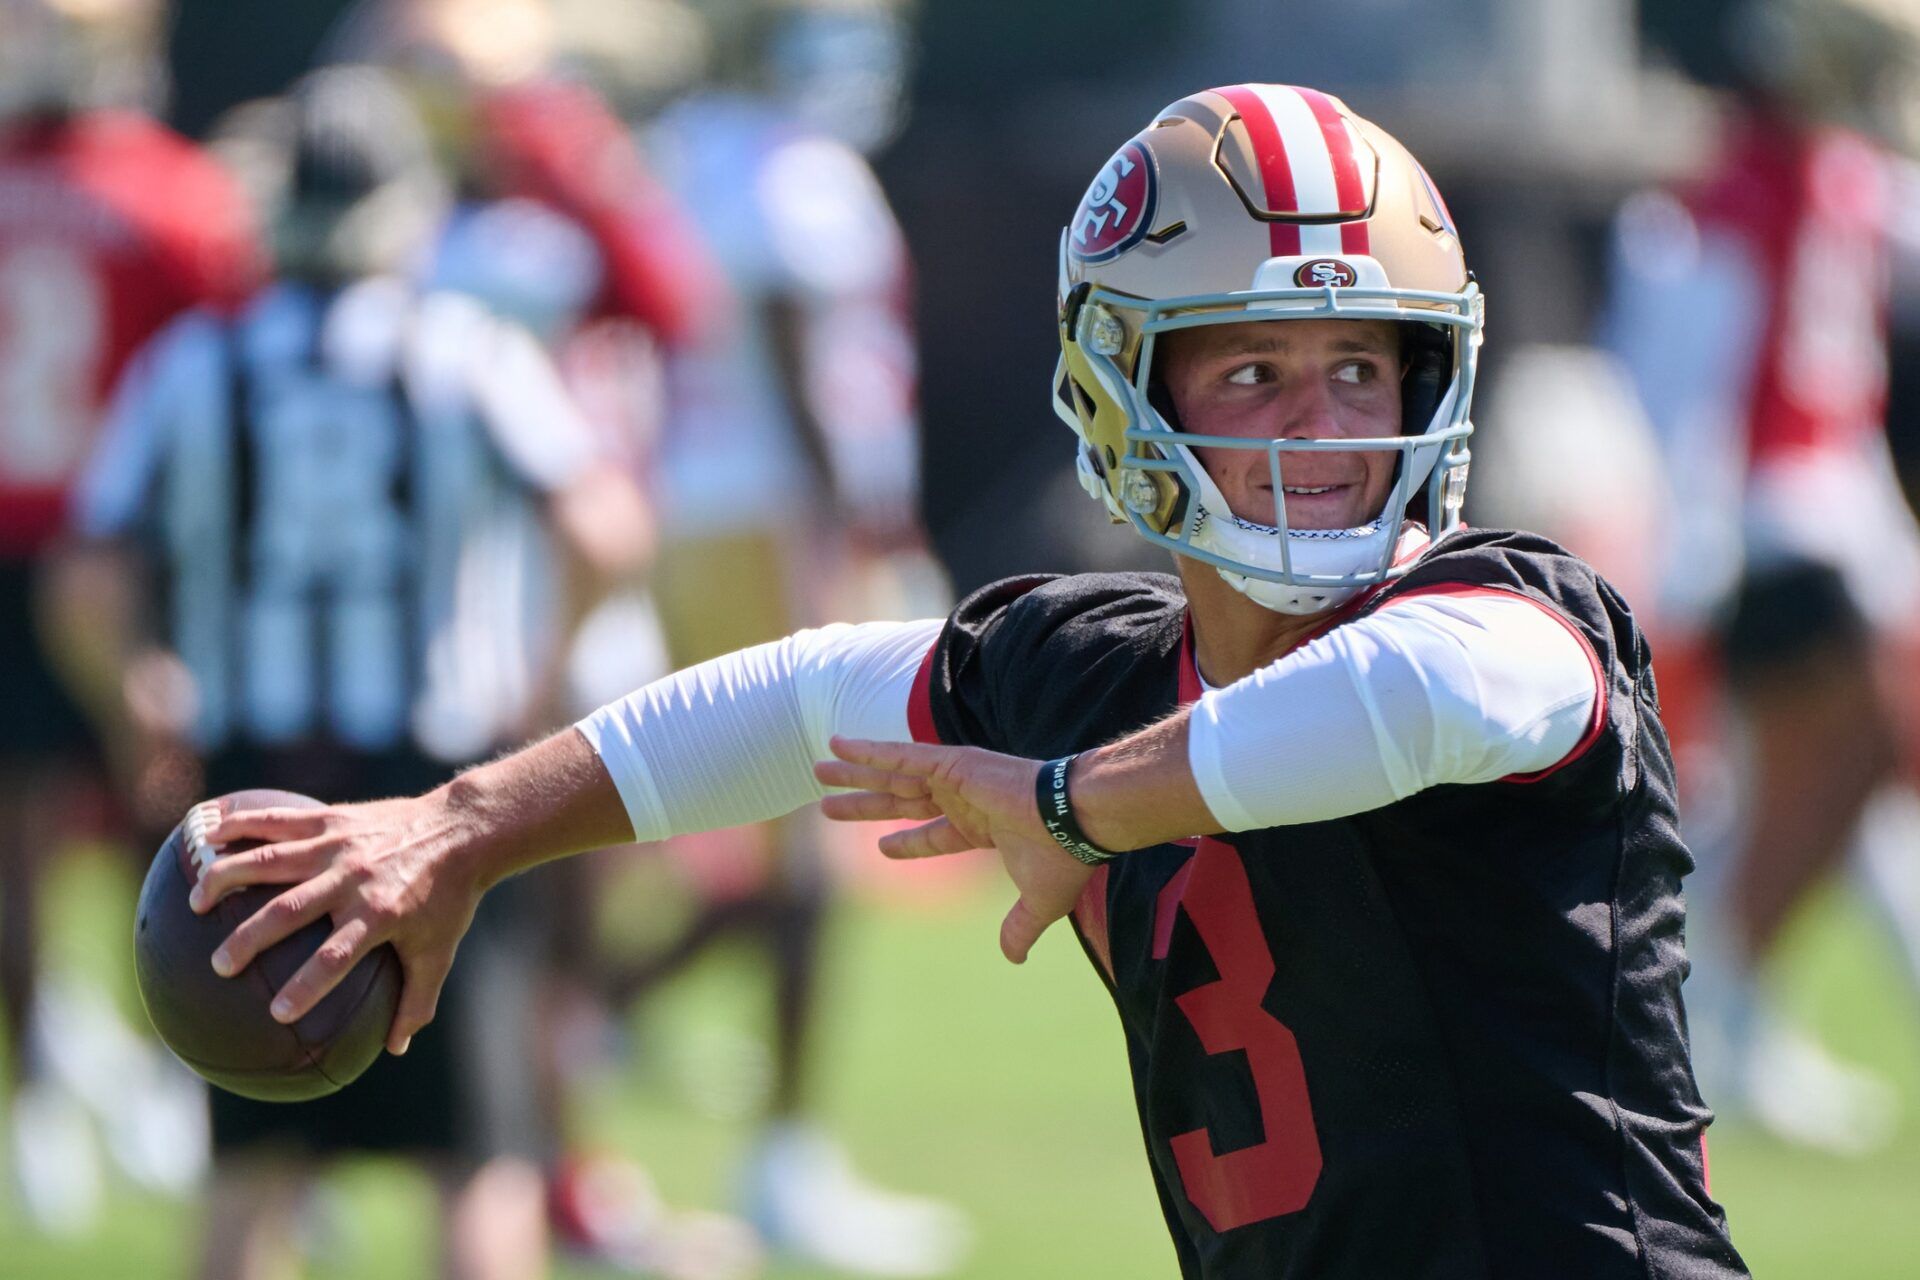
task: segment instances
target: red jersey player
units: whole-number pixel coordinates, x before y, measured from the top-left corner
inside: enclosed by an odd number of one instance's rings
[[[227,176],[193,144],[138,113],[104,110],[92,112],[41,111],[0,127],[0,554],[15,562],[41,551],[62,523],[65,488],[86,452],[102,399],[131,353],[166,321],[190,306],[234,300],[251,280],[253,244],[237,190]]]
[[[8,686],[0,710],[0,1002],[6,1020],[7,1076],[15,1085],[13,1140],[17,1177],[31,1214],[45,1226],[78,1225],[86,1216],[92,1178],[52,1153],[72,1147],[47,1137],[59,1105],[44,1087],[29,1020],[35,997],[35,867],[58,841],[53,816],[89,751],[89,731],[48,655],[84,660],[84,644],[44,643],[47,626],[35,607],[36,579],[63,524],[67,490],[88,450],[104,398],[132,352],[174,315],[190,306],[235,298],[248,287],[254,246],[238,190],[200,149],[137,112],[94,106],[101,42],[122,32],[71,18],[53,0],[8,0],[5,42],[23,57],[0,77],[8,93],[0,104],[0,665]]]
[[[1738,728],[1740,784],[1727,804],[1696,796],[1690,836],[1701,844],[1701,939],[1729,945],[1728,964],[1702,963],[1708,981],[1690,991],[1702,1064],[1717,1095],[1788,1139],[1846,1152],[1874,1145],[1889,1135],[1893,1094],[1882,1084],[1830,1059],[1816,1041],[1772,1010],[1752,978],[1771,958],[1788,919],[1822,878],[1851,854],[1920,975],[1920,921],[1910,903],[1916,811],[1911,786],[1897,775],[1904,707],[1914,685],[1898,655],[1920,626],[1920,531],[1896,482],[1887,443],[1887,318],[1894,234],[1900,230],[1899,167],[1878,137],[1869,104],[1884,68],[1905,55],[1911,34],[1843,4],[1820,16],[1807,6],[1775,0],[1730,15],[1722,37],[1733,52],[1726,138],[1707,170],[1677,192],[1639,197],[1621,216],[1609,342],[1623,358],[1669,461],[1676,492],[1661,597],[1663,687],[1699,701],[1704,671],[1719,665]],[[1704,638],[1705,668],[1674,662],[1688,634]],[[1785,37],[1776,60],[1743,56],[1767,33]]]

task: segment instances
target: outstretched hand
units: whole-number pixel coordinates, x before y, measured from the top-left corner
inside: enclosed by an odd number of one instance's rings
[[[821,807],[828,817],[845,821],[925,819],[922,825],[884,835],[878,846],[892,858],[919,858],[987,848],[996,849],[1020,896],[1001,924],[1000,945],[1008,960],[1021,964],[1040,935],[1075,906],[1093,871],[1058,847],[1041,821],[1035,797],[1040,762],[970,747],[833,738],[830,745],[838,759],[818,762],[814,774],[823,784],[855,790],[826,796]]]
[[[309,809],[262,808],[225,814],[208,836],[216,847],[243,841],[265,841],[258,848],[217,857],[190,894],[191,909],[203,914],[229,893],[251,884],[282,884],[290,886],[238,927],[213,954],[214,969],[226,977],[242,972],[259,954],[311,922],[331,915],[333,933],[275,996],[270,1013],[283,1024],[297,1021],[334,988],[363,957],[383,942],[392,942],[404,969],[403,992],[386,1042],[389,1052],[404,1053],[413,1034],[432,1020],[458,943],[468,927],[485,886],[469,860],[458,856],[462,843],[457,820],[438,792],[417,798]]]

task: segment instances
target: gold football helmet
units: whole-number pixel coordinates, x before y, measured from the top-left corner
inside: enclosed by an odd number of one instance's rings
[[[1055,382],[1055,409],[1079,436],[1079,475],[1088,492],[1149,541],[1216,566],[1229,583],[1268,608],[1304,615],[1335,607],[1364,587],[1393,577],[1402,527],[1412,506],[1438,536],[1460,524],[1468,461],[1469,409],[1483,320],[1483,300],[1467,269],[1452,218],[1427,173],[1399,142],[1325,93],[1289,86],[1250,84],[1203,91],[1168,106],[1103,166],[1061,237],[1058,316],[1062,354]],[[1199,325],[1302,318],[1390,320],[1404,325],[1403,424],[1410,435],[1368,440],[1239,439],[1184,433],[1155,383],[1154,348],[1158,334]],[[1397,478],[1380,514],[1353,529],[1289,529],[1282,480],[1287,457],[1304,451],[1357,448],[1399,451]],[[1232,512],[1192,451],[1196,447],[1259,448],[1268,452],[1278,510],[1275,525],[1258,524]]]

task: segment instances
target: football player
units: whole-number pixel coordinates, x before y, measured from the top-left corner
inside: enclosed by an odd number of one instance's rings
[[[200,910],[242,883],[292,884],[215,952],[217,971],[238,973],[263,946],[330,911],[340,932],[279,994],[295,1018],[377,941],[392,940],[409,973],[388,1046],[401,1053],[431,1015],[457,939],[485,888],[510,872],[578,848],[786,813],[822,795],[830,817],[921,821],[881,841],[898,858],[994,847],[1018,891],[999,945],[1017,963],[1051,924],[1067,917],[1121,1012],[1153,1172],[1183,1273],[1191,1278],[1746,1275],[1705,1181],[1707,1111],[1693,1085],[1681,1001],[1684,849],[1646,646],[1623,602],[1587,566],[1543,538],[1460,523],[1483,306],[1444,202],[1402,145],[1325,93],[1280,85],[1238,85],[1195,93],[1164,110],[1101,168],[1062,237],[1056,405],[1072,425],[1082,480],[1115,520],[1174,555],[1176,574],[1017,578],[982,589],[944,619],[826,627],[705,663],[638,691],[558,735],[415,800],[227,817],[214,838],[270,841],[217,862],[193,894]]]
[[[902,32],[889,8],[871,0],[737,5],[733,23],[709,13],[721,57],[712,84],[673,103],[644,133],[661,178],[704,229],[725,271],[733,305],[705,337],[668,353],[668,407],[657,458],[663,545],[650,586],[673,666],[687,667],[836,616],[871,617],[859,595],[901,555],[919,548],[917,378],[906,241],[859,145],[880,143],[898,120]],[[871,1186],[813,1114],[811,1047],[833,995],[819,961],[835,883],[817,814],[797,814],[757,828],[727,832],[720,848],[744,869],[736,887],[712,891],[678,936],[613,977],[619,995],[638,999],[725,936],[746,937],[771,989],[772,1080],[763,1123],[744,1163],[744,1209],[771,1249],[853,1274],[921,1277],[951,1271],[964,1248],[965,1225],[948,1205]],[[846,103],[835,95],[873,84]]]
[[[1672,191],[1636,196],[1619,217],[1608,334],[1656,428],[1676,493],[1671,533],[1661,554],[1662,656],[1669,691],[1706,703],[1721,690],[1737,724],[1721,747],[1737,780],[1728,803],[1700,790],[1687,799],[1691,820],[1721,810],[1728,820],[1690,832],[1701,855],[1696,938],[1728,951],[1695,996],[1699,1065],[1717,1096],[1790,1141],[1856,1154],[1891,1138],[1897,1097],[1888,1083],[1837,1060],[1768,999],[1763,976],[1788,922],[1830,872],[1850,857],[1920,980],[1915,806],[1911,775],[1912,650],[1920,633],[1920,530],[1896,479],[1887,441],[1888,313],[1895,251],[1911,217],[1887,139],[1900,135],[1884,108],[1912,98],[1917,27],[1863,5],[1787,0],[1722,0],[1704,7],[1713,44],[1681,51],[1723,86],[1724,136],[1701,172]],[[1691,786],[1713,775],[1682,768]]]
[[[126,774],[144,773],[144,789],[165,818],[197,785],[132,748],[142,735],[122,717],[109,732],[95,733],[79,702],[98,648],[87,631],[61,633],[42,605],[63,565],[58,548],[69,488],[85,458],[109,389],[135,349],[177,313],[197,305],[227,306],[251,288],[256,248],[240,190],[206,154],[132,106],[146,28],[158,15],[142,0],[82,4],[69,0],[0,0],[0,292],[0,667],[7,685],[0,699],[0,1016],[4,1016],[12,1167],[29,1219],[44,1227],[78,1228],[97,1206],[99,1187],[84,1153],[85,1120],[54,1082],[44,1033],[37,1031],[39,884],[50,854],[74,834],[71,814],[97,809],[99,768],[108,758]]]
[[[424,130],[404,95],[378,70],[345,65],[310,74],[286,97],[240,107],[219,145],[263,196],[274,252],[275,280],[234,315],[198,309],[173,322],[134,359],[75,497],[76,523],[99,557],[164,590],[164,604],[95,623],[123,653],[164,652],[190,682],[172,730],[204,763],[210,790],[324,787],[372,796],[413,790],[529,732],[554,645],[547,626],[560,546],[607,575],[626,570],[639,498],[620,476],[599,466],[592,438],[535,338],[460,295],[418,291],[404,273],[444,212]],[[203,1237],[203,1276],[279,1275],[301,1187],[316,1159],[368,1149],[417,1157],[434,1175],[444,1211],[445,1274],[540,1276],[546,1265],[540,1174],[549,1128],[530,1062],[500,1046],[534,1041],[533,974],[525,963],[538,923],[526,899],[502,899],[473,933],[462,1010],[411,1069],[381,1073],[355,1093],[298,1105],[264,1104],[217,1092],[212,1103],[215,1175]]]

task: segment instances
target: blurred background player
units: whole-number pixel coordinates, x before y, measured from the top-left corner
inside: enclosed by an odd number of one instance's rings
[[[368,7],[333,43],[390,62],[429,123],[442,164],[451,173],[457,198],[420,271],[429,287],[465,293],[524,326],[544,344],[607,466],[649,488],[664,412],[664,353],[704,339],[727,304],[725,280],[693,222],[653,177],[627,128],[595,86],[557,73],[562,39],[583,34],[540,0],[394,0]],[[758,1252],[744,1227],[720,1214],[666,1211],[646,1171],[583,1124],[567,1130],[548,1172],[547,1201],[556,1242],[569,1254],[650,1273],[727,1275],[751,1264]],[[594,934],[595,880],[609,868],[605,860],[582,860],[540,895],[551,952],[525,960],[536,967],[554,1030],[539,1042],[554,1094],[569,1092],[593,1058],[579,1050],[600,1037],[568,1029],[605,1026],[598,1000],[604,985]],[[569,639],[567,661],[553,664],[554,694],[573,715],[598,702],[575,686],[663,671],[665,659],[642,573],[573,592],[559,633]],[[651,564],[655,532],[650,521],[634,533],[637,560]],[[619,16],[590,5],[594,30]]]
[[[539,0],[398,0],[366,7],[333,44],[391,65],[426,118],[443,168],[451,175],[456,200],[419,270],[428,287],[464,293],[523,326],[543,343],[606,464],[642,485],[662,415],[661,348],[691,338],[722,301],[719,276],[697,234],[651,177],[624,125],[591,85],[557,75],[555,14]],[[586,1125],[565,1125],[547,1169],[546,1204],[555,1242],[568,1255],[644,1272],[739,1268],[756,1264],[758,1250],[745,1226],[721,1215],[668,1213],[643,1166],[612,1150]],[[548,951],[524,959],[537,970],[549,1030],[537,1044],[549,1090],[556,1098],[572,1092],[582,1072],[581,1038],[569,1029],[582,1020],[601,1028],[593,939],[594,865],[584,861],[539,897]],[[644,590],[644,573],[572,591],[559,631],[571,657],[583,628],[607,635],[626,654],[660,651],[644,611],[635,638],[631,606]],[[636,560],[651,563],[651,512],[636,536]],[[563,683],[577,664],[560,660],[550,674]],[[553,698],[572,697],[556,683]]]
[[[1872,898],[1897,933],[1920,993],[1920,811],[1899,770],[1903,722],[1917,685],[1909,656],[1920,619],[1920,531],[1895,476],[1887,441],[1890,264],[1899,239],[1919,232],[1889,143],[1913,144],[1915,27],[1881,5],[1797,0],[1716,0],[1671,33],[1681,63],[1724,92],[1724,118],[1719,145],[1691,180],[1629,202],[1618,221],[1607,341],[1624,363],[1658,440],[1673,496],[1666,542],[1656,555],[1663,701],[1693,708],[1676,727],[1693,789],[1687,817],[1703,868],[1691,897],[1701,907],[1697,935],[1728,953],[1709,955],[1688,993],[1706,1091],[1721,1107],[1744,1111],[1784,1138],[1845,1152],[1877,1146],[1890,1137],[1895,1097],[1886,1084],[1836,1060],[1765,995],[1764,970],[1794,912],[1851,851]],[[1715,796],[1714,778],[1731,770],[1731,792]],[[1728,720],[1711,709],[1723,692]]]
[[[561,33],[552,7],[538,0],[385,0],[342,28],[334,48],[395,66],[429,124],[442,160],[454,176],[460,201],[435,265],[461,283],[535,309],[533,318],[557,329],[563,345],[571,330],[602,321],[626,321],[662,345],[686,344],[711,325],[725,303],[724,282],[697,228],[653,178],[614,110],[591,82],[558,74],[555,65]],[[476,262],[461,224],[502,204],[521,213],[529,203],[567,220],[591,241],[594,271],[562,268],[542,282],[513,269],[512,256],[540,248],[541,232],[494,231],[480,240],[507,253],[509,262]]]
[[[129,584],[121,617],[92,619],[129,657],[149,647],[171,654],[186,676],[172,728],[205,762],[205,793],[277,786],[375,797],[431,783],[538,725],[564,606],[549,596],[569,580],[554,558],[576,554],[602,574],[627,571],[644,528],[638,496],[618,473],[597,467],[592,440],[534,338],[456,294],[418,291],[407,279],[445,208],[423,129],[404,97],[379,71],[340,66],[304,78],[288,98],[241,107],[220,146],[263,197],[276,279],[234,319],[201,309],[169,326],[134,362],[82,486],[76,520],[85,537],[128,539],[143,549],[151,605]],[[364,1149],[420,1157],[441,1194],[445,1275],[519,1277],[544,1274],[546,1249],[539,1162],[548,1157],[553,1105],[522,1049],[533,1042],[538,914],[522,899],[481,923],[449,994],[443,1033],[378,1066],[351,1091],[295,1107],[214,1094],[215,1178],[202,1237],[202,1276],[278,1275],[291,1247],[292,1218],[315,1157]]]
[[[724,267],[731,303],[709,334],[667,352],[668,410],[656,461],[663,535],[651,587],[675,669],[835,617],[866,618],[901,608],[899,584],[926,580],[924,537],[919,526],[915,346],[909,318],[911,279],[904,239],[861,151],[888,142],[899,125],[906,37],[892,8],[874,3],[704,5],[714,66],[707,86],[670,105],[642,134],[661,179],[697,222]],[[721,938],[743,935],[764,953],[773,994],[773,1060],[766,1121],[742,1172],[744,1209],[770,1249],[838,1270],[873,1275],[939,1275],[959,1263],[966,1230],[956,1211],[929,1200],[882,1191],[859,1178],[841,1146],[808,1119],[808,1071],[819,1020],[821,944],[833,879],[816,817],[808,815],[677,847],[706,898],[677,936],[612,979],[620,997],[638,998]],[[625,684],[660,674],[627,669]]]
[[[50,857],[79,833],[71,815],[100,813],[102,743],[125,774],[140,758],[137,727],[115,716],[96,739],[68,687],[93,652],[88,634],[57,634],[39,601],[46,593],[70,485],[87,454],[105,397],[131,353],[169,319],[187,308],[230,306],[250,286],[255,250],[240,190],[210,158],[137,110],[150,94],[142,48],[159,14],[144,0],[0,0],[0,470],[0,829],[0,1010],[4,1010],[12,1181],[29,1218],[46,1229],[74,1230],[89,1222],[101,1193],[81,1104],[100,1112],[121,1164],[144,1180],[178,1185],[194,1175],[195,1117],[138,1084],[158,1068],[97,997],[82,992],[60,1001],[38,983],[40,882]],[[129,778],[134,816],[170,813],[196,790],[193,778],[165,767]]]

